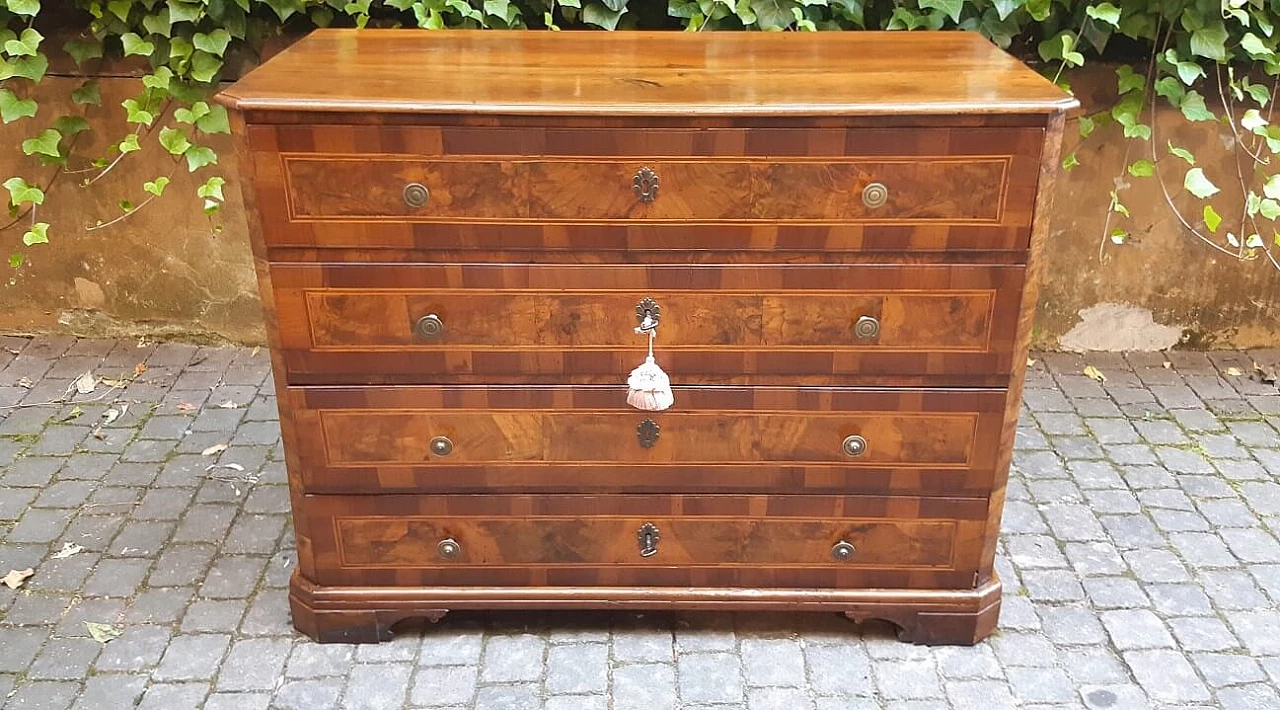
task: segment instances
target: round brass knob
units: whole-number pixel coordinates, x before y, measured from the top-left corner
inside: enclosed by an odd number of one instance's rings
[[[431,452],[436,455],[442,457],[450,455],[454,448],[452,441],[447,437],[443,436],[439,436],[432,439],[429,444]]]
[[[452,538],[445,538],[438,543],[437,548],[439,555],[445,559],[455,559],[461,554],[461,546],[457,541]]]
[[[859,456],[865,452],[867,447],[867,442],[862,436],[856,435],[851,435],[844,439],[842,446],[843,452],[847,455],[853,457]]]
[[[870,208],[877,208],[886,204],[888,196],[888,191],[886,185],[876,182],[865,186],[862,193],[862,198],[865,205]]]
[[[855,323],[853,329],[855,337],[859,339],[872,339],[878,337],[880,330],[880,326],[879,322],[876,318],[869,316],[861,316]]]
[[[435,314],[430,314],[420,318],[415,325],[415,329],[419,336],[425,339],[433,339],[438,338],[443,335],[444,327],[442,320]]]
[[[831,555],[834,560],[842,562],[849,561],[852,557],[855,551],[854,545],[846,541],[842,540],[834,545],[831,550]]]
[[[419,208],[423,206],[428,202],[430,195],[428,188],[420,183],[413,182],[405,185],[402,193],[403,199],[406,205],[412,208]]]

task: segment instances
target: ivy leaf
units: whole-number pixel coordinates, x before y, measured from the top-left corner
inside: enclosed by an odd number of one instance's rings
[[[1063,158],[1062,167],[1065,170],[1069,170],[1080,165],[1076,152],[1072,152]]]
[[[1196,91],[1194,90],[1188,92],[1183,98],[1180,104],[1181,111],[1186,118],[1191,121],[1215,121],[1216,117],[1212,112],[1208,110],[1203,96]]]
[[[49,223],[39,222],[32,225],[32,228],[24,233],[22,239],[24,245],[29,246],[48,243],[47,231],[49,227]]]
[[[1247,87],[1247,91],[1259,106],[1264,107],[1270,100],[1271,96],[1268,87],[1262,84],[1251,84]]]
[[[3,187],[8,190],[10,197],[10,203],[15,206],[20,206],[26,203],[37,205],[43,204],[45,194],[39,187],[27,183],[24,178],[16,176],[10,178],[3,183]]]
[[[198,49],[221,58],[232,38],[230,34],[224,29],[219,28],[208,34],[202,33],[196,33],[192,39],[194,46]]]
[[[1268,122],[1257,109],[1248,109],[1243,115],[1240,121],[1241,126],[1251,132],[1255,132],[1259,129],[1268,125]]]
[[[135,55],[149,57],[155,50],[154,44],[141,38],[140,36],[133,32],[126,32],[120,37],[124,52],[124,56],[131,56]]]
[[[215,199],[221,202],[225,200],[222,189],[225,182],[224,178],[217,176],[212,176],[202,185],[197,188],[197,196],[207,199]]]
[[[153,74],[143,76],[142,82],[145,87],[161,91],[168,91],[173,74],[172,70],[167,66],[162,65],[156,68]]]
[[[1001,21],[1006,19],[1023,4],[1023,0],[994,0],[994,6]]]
[[[171,27],[170,14],[167,7],[160,7],[155,13],[143,17],[142,24],[149,34],[167,37],[171,37]]]
[[[964,5],[964,0],[919,0],[919,7],[922,9],[935,9],[940,11],[947,15],[954,22],[959,22]]]
[[[89,130],[90,126],[86,119],[80,116],[64,115],[55,120],[54,128],[64,136],[73,136],[81,132]]]
[[[1175,65],[1176,72],[1183,83],[1188,86],[1192,85],[1198,78],[1205,76],[1204,70],[1198,63],[1183,61],[1178,61]]]
[[[183,131],[179,129],[168,127],[164,127],[159,133],[158,139],[160,144],[172,155],[184,155],[192,145]]]
[[[1087,116],[1081,116],[1078,120],[1079,133],[1081,138],[1086,138],[1093,133],[1096,128],[1096,121],[1093,117]]]
[[[1144,90],[1146,82],[1146,76],[1140,74],[1136,74],[1129,65],[1123,65],[1116,69],[1118,89],[1119,93],[1123,94],[1133,91],[1140,91]],[[1066,45],[1066,35],[1064,35],[1064,45]]]
[[[212,82],[223,64],[221,59],[213,55],[203,51],[198,50],[192,55],[190,76],[195,80],[204,83]]]
[[[6,124],[23,117],[34,117],[38,110],[38,104],[32,99],[21,99],[8,89],[0,88],[0,118]]]
[[[1263,187],[1263,191],[1266,197],[1280,201],[1280,173],[1269,177]]]
[[[75,62],[79,67],[87,61],[91,59],[100,58],[104,55],[101,40],[93,41],[74,39],[68,41],[63,45],[63,49]]]
[[[582,18],[585,23],[595,25],[608,30],[615,30],[623,11],[612,11],[600,3],[595,2],[591,2],[583,9]]]
[[[1086,8],[1086,14],[1091,18],[1105,23],[1118,28],[1121,15],[1121,10],[1107,1],[1095,6],[1090,6]]]
[[[7,5],[9,11],[15,14],[34,17],[39,13],[41,5],[39,0],[8,0]]]
[[[1203,209],[1203,216],[1206,227],[1212,232],[1216,232],[1222,221],[1221,217],[1210,204],[1206,204]]]
[[[155,117],[151,112],[142,108],[135,99],[126,99],[122,104],[126,111],[126,118],[128,122],[143,124],[149,126],[153,123]]]
[[[1207,26],[1194,30],[1191,35],[1190,46],[1192,54],[1225,63],[1227,60],[1227,56],[1225,44],[1228,38],[1227,30],[1222,22],[1218,21]]]
[[[59,150],[59,143],[62,137],[61,133],[54,129],[46,129],[37,136],[23,141],[21,146],[24,154],[29,155],[41,154],[56,158],[61,157]]]
[[[201,4],[194,2],[185,2],[181,0],[168,0],[167,5],[169,11],[170,23],[175,24],[181,22],[195,22],[199,20],[202,10]],[[267,5],[275,5],[269,0],[268,0]],[[287,15],[280,20],[287,19]]]
[[[1280,201],[1273,199],[1262,199],[1259,205],[1259,212],[1265,217],[1273,221],[1280,217]]]
[[[1195,196],[1202,199],[1206,199],[1220,191],[1204,174],[1202,169],[1197,167],[1188,170],[1184,178],[1184,187]]]
[[[161,176],[152,181],[145,182],[143,186],[143,190],[157,197],[161,196],[170,181],[168,177]]]
[[[13,57],[24,56],[34,56],[37,54],[39,45],[44,38],[39,32],[32,28],[25,28],[18,39],[10,39],[4,42],[3,48],[6,53]]]
[[[1117,227],[1112,230],[1110,234],[1110,239],[1113,244],[1118,245],[1123,245],[1129,236],[1128,231],[1122,228]]]
[[[1168,144],[1169,153],[1182,159],[1189,165],[1194,166],[1196,161],[1193,155],[1188,151],[1182,148],[1173,145],[1170,140]]]
[[[101,105],[101,98],[99,85],[96,80],[89,80],[73,91],[71,96],[74,103],[78,105],[92,105],[96,106]]]
[[[107,3],[108,10],[123,22],[127,23],[130,10],[134,3],[130,0],[112,0]]]
[[[1040,22],[1048,18],[1051,10],[1051,0],[1027,0],[1025,7],[1030,15],[1035,21]]]
[[[1150,161],[1145,159],[1141,159],[1128,166],[1128,173],[1135,177],[1151,177],[1154,173],[1154,164]]]
[[[12,268],[17,269],[21,267],[24,261],[24,256],[19,253],[15,253],[10,255],[9,260],[9,264]]]
[[[41,53],[34,56],[27,56],[0,61],[0,81],[14,77],[22,77],[38,83],[43,77],[48,67],[48,58]]]
[[[118,150],[123,154],[137,151],[141,149],[138,136],[137,134],[129,134],[122,140],[118,146]]]
[[[1244,34],[1239,46],[1246,51],[1253,59],[1267,60],[1275,58],[1275,52],[1263,44],[1262,40],[1251,32]]]
[[[304,9],[300,0],[262,0],[275,11],[281,22],[283,22],[296,12],[302,11]]]
[[[211,106],[207,115],[196,119],[195,124],[198,129],[203,132],[209,134],[223,134],[230,133],[229,118],[226,108],[220,105]]]
[[[1245,247],[1252,249],[1263,248],[1264,243],[1259,234],[1255,233],[1248,236],[1245,242]]]
[[[193,172],[200,168],[208,165],[217,163],[217,155],[212,149],[202,146],[194,146],[185,153],[188,166],[189,172]]]
[[[183,107],[176,110],[174,115],[176,120],[189,124],[193,124],[210,113],[210,107],[205,101],[198,101],[191,105],[191,107]]]
[[[756,0],[750,5],[757,19],[756,24],[762,30],[784,30],[795,20],[791,10],[797,5],[793,0]]]
[[[1180,105],[1183,98],[1186,94],[1186,90],[1183,85],[1179,80],[1171,76],[1166,76],[1156,81],[1154,87],[1157,94],[1169,100],[1172,105],[1176,106]]]

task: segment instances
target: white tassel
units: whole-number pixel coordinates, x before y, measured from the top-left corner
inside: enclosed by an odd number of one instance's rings
[[[673,405],[674,399],[668,375],[656,364],[653,352],[653,343],[656,336],[656,324],[647,315],[640,328],[636,329],[638,333],[647,333],[649,337],[648,354],[644,362],[632,371],[628,378],[629,390],[627,400],[629,405],[644,411],[664,411]]]
[[[672,406],[674,399],[668,375],[657,365],[652,355],[646,357],[645,362],[633,370],[628,378],[629,391],[627,398],[628,404],[638,409],[646,411],[662,411]]]

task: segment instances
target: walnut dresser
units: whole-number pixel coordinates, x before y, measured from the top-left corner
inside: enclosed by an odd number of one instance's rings
[[[279,398],[299,558],[289,594],[296,628],[321,641],[371,642],[387,638],[400,619],[478,608],[792,609],[889,620],[914,642],[972,644],[995,629],[1002,592],[993,565],[1035,300],[1036,273],[1069,95],[973,33],[824,33],[452,32],[321,30],[264,63],[218,97],[231,111]],[[626,377],[647,353],[636,325],[647,315],[656,323],[655,360],[670,376],[675,404],[663,412],[629,407]]]

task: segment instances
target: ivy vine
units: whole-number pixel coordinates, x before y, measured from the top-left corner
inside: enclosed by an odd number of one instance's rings
[[[1264,258],[1280,268],[1280,177],[1273,160],[1280,152],[1280,126],[1271,121],[1279,65],[1276,30],[1280,0],[828,0],[72,0],[60,3],[37,0],[0,0],[0,121],[30,126],[20,150],[32,159],[18,175],[2,175],[10,217],[0,231],[31,247],[48,242],[50,226],[39,218],[50,185],[56,179],[74,179],[88,189],[134,153],[153,145],[172,161],[167,170],[138,186],[137,201],[120,199],[118,216],[86,227],[90,230],[110,229],[163,195],[178,169],[204,176],[194,196],[211,216],[224,204],[224,178],[216,174],[219,158],[208,137],[229,131],[227,111],[208,100],[229,66],[255,62],[266,43],[299,35],[316,26],[543,29],[644,29],[807,31],[878,29],[976,31],[1031,62],[1067,89],[1070,71],[1098,59],[1119,60],[1116,104],[1078,119],[1080,142],[1103,124],[1113,121],[1130,141],[1125,173],[1110,192],[1110,214],[1101,246],[1130,241],[1123,190],[1130,178],[1155,180],[1186,231],[1220,253],[1244,260]],[[147,68],[136,94],[118,106],[130,130],[114,139],[105,155],[81,155],[75,150],[79,134],[98,129],[102,99],[95,79],[83,79],[69,96],[80,113],[50,116],[33,97],[59,52],[92,78],[96,62],[134,57]],[[1157,134],[1152,116],[1161,104],[1176,108],[1186,120],[1227,131],[1236,159],[1233,174],[1212,176],[1190,151]],[[1079,164],[1077,141],[1062,162],[1066,170]],[[17,268],[25,259],[20,248],[9,260]],[[1218,184],[1232,184],[1230,200]]]

